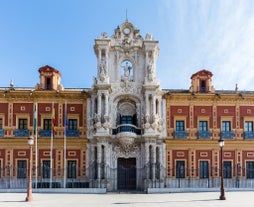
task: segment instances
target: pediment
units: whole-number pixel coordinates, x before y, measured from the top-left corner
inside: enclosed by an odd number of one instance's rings
[[[46,65],[44,66],[39,68],[39,70],[38,70],[40,74],[43,73],[56,73],[60,75],[61,76],[60,72],[54,68],[48,65]]]
[[[201,70],[197,72],[191,76],[191,79],[198,77],[201,77],[199,76],[204,77],[212,77],[213,76],[212,72],[211,72],[207,70],[203,69],[204,70]]]

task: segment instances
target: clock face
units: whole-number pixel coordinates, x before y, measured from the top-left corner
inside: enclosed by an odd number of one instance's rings
[[[126,27],[123,29],[124,34],[130,34],[131,31],[130,28]]]

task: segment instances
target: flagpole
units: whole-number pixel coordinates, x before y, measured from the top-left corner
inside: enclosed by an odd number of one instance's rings
[[[51,136],[50,151],[50,188],[52,188],[52,184],[53,168],[53,159],[52,161],[53,155],[53,139],[54,133],[53,135],[54,131],[54,122],[53,124],[54,120],[53,119],[55,115],[54,106],[54,102],[52,102],[52,110],[51,125],[52,125],[51,129],[52,127],[51,132]]]
[[[38,127],[37,121],[38,117],[37,108],[37,104],[38,106],[37,102],[35,102],[34,115],[34,127],[35,143],[35,188],[37,188],[38,178],[38,134],[37,125]]]
[[[64,118],[65,116],[64,123],[65,128],[64,131],[64,188],[66,188],[66,140],[67,126],[68,128],[67,121],[68,120],[67,113],[67,103],[65,100],[65,114]]]

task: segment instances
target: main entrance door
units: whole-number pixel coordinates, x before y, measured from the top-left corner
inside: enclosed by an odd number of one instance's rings
[[[127,158],[129,159],[123,158],[118,158],[117,169],[117,180],[118,186],[117,184],[118,190],[136,190],[136,158]]]

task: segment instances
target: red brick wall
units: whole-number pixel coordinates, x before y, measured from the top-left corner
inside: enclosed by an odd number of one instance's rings
[[[209,128],[210,128],[214,127],[212,125],[212,106],[194,106],[194,128],[197,128],[198,126],[198,116],[205,116],[209,117]]]
[[[3,114],[4,114],[5,122],[6,123],[2,123],[6,126],[8,126],[8,103],[0,103],[0,113]]]

